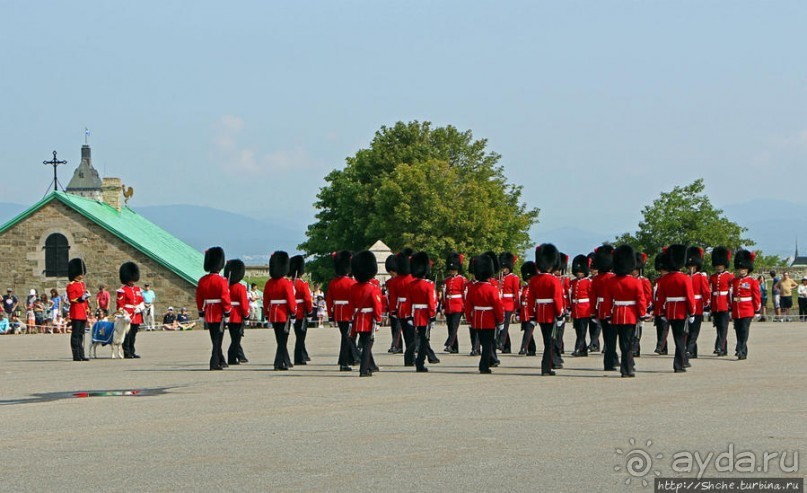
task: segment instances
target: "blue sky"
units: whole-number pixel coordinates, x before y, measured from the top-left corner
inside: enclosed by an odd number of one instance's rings
[[[807,205],[807,194],[800,193],[807,178],[807,2],[726,0],[466,1],[134,2],[0,2],[0,41],[2,61],[0,127],[1,201],[30,204],[45,194],[52,170],[40,163],[55,149],[71,164],[59,174],[66,185],[78,160],[85,126],[90,127],[94,164],[103,175],[116,176],[135,189],[134,206],[184,203],[210,206],[302,226],[313,221],[313,201],[325,175],[369,142],[379,126],[417,119],[471,130],[499,154],[509,180],[523,185],[526,204],[542,209],[536,241],[548,241],[540,233],[565,226],[581,226],[610,236],[635,229],[642,207],[673,186],[705,177],[708,192],[718,206],[762,198],[783,198]]]

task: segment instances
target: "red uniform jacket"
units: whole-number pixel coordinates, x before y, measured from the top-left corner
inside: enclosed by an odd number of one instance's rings
[[[464,309],[464,299],[466,287],[468,282],[466,278],[460,275],[447,277],[444,286],[444,310],[445,314],[461,313]]]
[[[355,279],[345,276],[340,276],[330,281],[326,295],[326,303],[329,317],[332,321],[339,322],[347,322],[353,319],[353,314],[348,308],[350,289],[356,283]]]
[[[425,279],[419,279],[415,278],[409,285],[409,297],[407,304],[410,310],[407,316],[411,316],[415,327],[424,327],[428,325],[431,318],[436,317],[437,299],[435,286],[433,282]]]
[[[646,313],[651,311],[654,299],[653,288],[651,284],[650,280],[642,276],[637,277],[641,282],[643,287],[643,291],[645,298],[647,306]]]
[[[311,313],[313,308],[313,302],[311,292],[308,283],[299,278],[294,281],[295,298],[297,309],[296,318],[301,321],[306,315]]]
[[[744,277],[735,277],[732,281],[732,318],[736,319],[752,317],[761,309],[761,296],[760,287],[758,281],[749,275]]]
[[[676,271],[669,273],[658,280],[657,287],[657,313],[665,317],[669,320],[682,320],[695,313],[695,302],[691,279],[685,274]]]
[[[721,273],[714,273],[710,276],[711,304],[711,312],[726,312],[731,310],[730,295],[730,290],[734,276],[728,270]]]
[[[520,285],[520,279],[515,273],[508,273],[502,280],[501,286],[502,296],[502,302],[505,312],[511,312],[515,311],[519,295]]]
[[[396,279],[400,279],[396,285],[397,296],[396,305],[391,305],[395,311],[397,317],[404,319],[410,316],[411,310],[408,305],[409,303],[409,297],[408,299],[410,285],[414,279],[410,274],[401,276],[397,276]]]
[[[645,296],[645,290],[641,280],[630,275],[620,276],[615,275],[607,280],[604,302],[606,309],[610,311],[610,318],[609,322],[613,325],[636,325],[640,318],[646,316],[647,299]]]
[[[250,308],[247,293],[246,286],[239,282],[229,286],[229,290],[232,309],[230,313],[230,323],[240,323],[249,318]]]
[[[468,285],[466,297],[465,312],[466,319],[470,324],[471,328],[481,330],[494,330],[496,326],[504,322],[504,312],[498,289],[489,282],[484,282],[476,281]]]
[[[564,305],[564,312],[567,313],[570,309],[569,295],[571,287],[571,281],[569,277],[565,276],[561,276],[560,278],[562,288]]]
[[[297,305],[292,281],[284,277],[279,279],[269,279],[266,283],[263,292],[263,306],[267,321],[271,323],[285,323],[288,319],[297,313]]]
[[[529,292],[527,300],[530,320],[534,320],[538,323],[552,323],[564,313],[563,291],[560,280],[552,274],[546,273],[538,273],[529,280]]]
[[[116,292],[116,310],[124,310],[130,316],[132,324],[141,324],[143,320],[142,318],[143,300],[141,289],[137,286],[122,285]],[[226,291],[226,280],[224,280],[225,289]],[[198,288],[197,290],[197,300],[198,298]]]
[[[223,316],[229,315],[231,308],[231,303],[229,287],[226,278],[216,273],[211,273],[202,277],[199,281],[196,292],[196,298],[197,308],[200,312],[204,312],[204,321],[207,323],[221,323]],[[118,303],[120,306],[121,300],[120,289],[118,290]],[[121,289],[127,288],[124,285]],[[133,318],[132,323],[135,323]],[[142,302],[142,295],[140,299]]]
[[[395,275],[397,276],[392,277],[386,281],[385,285],[387,289],[387,297],[389,313],[392,316],[397,316],[397,308],[398,288],[400,281],[399,276]]]
[[[525,322],[530,320],[530,314],[528,302],[529,290],[529,286],[528,284],[522,287],[519,300],[518,311],[518,317],[520,322]]]
[[[69,316],[71,320],[82,320],[86,321],[88,312],[89,304],[87,300],[80,300],[86,292],[86,288],[84,282],[80,281],[71,281],[67,286],[66,291],[69,302]]]
[[[604,307],[600,307],[605,298],[607,286],[607,279],[615,275],[611,272],[604,273],[599,273],[592,278],[590,297],[592,302],[591,306],[592,310],[592,317],[601,319],[609,316],[608,310]]]
[[[708,276],[702,272],[696,272],[690,276],[692,283],[695,302],[695,310],[694,315],[703,315],[704,310],[704,306],[708,306],[710,302],[710,289]]]
[[[591,307],[592,303],[591,296],[591,279],[586,277],[581,278],[571,281],[569,294],[572,318],[587,318],[591,316]]]
[[[360,333],[372,332],[374,324],[380,323],[382,315],[382,305],[380,289],[375,285],[369,282],[364,283],[355,283],[350,287],[348,303],[348,310],[353,313],[353,322],[352,331]]]

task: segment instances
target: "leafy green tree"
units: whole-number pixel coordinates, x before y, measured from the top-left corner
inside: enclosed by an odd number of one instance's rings
[[[430,123],[413,121],[380,128],[370,146],[347,158],[345,168],[332,171],[326,178],[327,183],[318,193],[316,222],[308,227],[307,239],[299,248],[316,258],[310,268],[315,279],[322,280],[332,277],[329,253],[342,249],[355,251],[367,248],[380,238],[395,252],[406,246],[429,252],[435,261],[435,269],[440,271],[445,255],[452,250],[469,254],[488,250],[521,252],[529,246],[529,229],[537,220],[539,210],[527,208],[521,201],[522,187],[507,183],[499,163],[500,155],[486,150],[487,140],[475,140],[470,130],[462,132],[451,126],[432,129]]]
[[[652,268],[652,258],[665,246],[676,243],[703,247],[707,252],[704,261],[705,266],[712,265],[707,249],[717,246],[725,246],[732,250],[742,247],[748,248],[754,245],[753,241],[742,236],[748,230],[724,217],[723,211],[714,207],[705,192],[704,180],[700,178],[686,186],[675,186],[672,191],[661,193],[660,197],[642,210],[643,219],[639,224],[639,229],[634,233],[626,233],[616,238],[615,244],[627,243],[649,254],[648,266]]]

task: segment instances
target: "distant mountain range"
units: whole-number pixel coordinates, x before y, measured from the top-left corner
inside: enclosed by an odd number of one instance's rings
[[[258,219],[244,215],[207,207],[190,205],[166,205],[133,208],[139,213],[200,251],[212,245],[221,245],[230,257],[239,257],[249,264],[266,264],[270,253],[275,250],[297,251],[297,245],[305,239],[304,224],[299,230],[276,222],[271,218]],[[807,255],[807,206],[774,199],[758,199],[747,202],[725,206],[723,210],[728,218],[749,229],[747,236],[757,242],[756,249],[760,249],[766,254],[775,254],[786,258],[794,255],[797,237],[802,243],[801,255]],[[590,251],[604,241],[614,240],[615,235],[574,227],[565,227],[544,231],[539,223],[531,232],[532,238],[537,242],[550,241],[571,255]],[[23,211],[28,206],[11,203],[0,203],[0,224],[4,223]]]

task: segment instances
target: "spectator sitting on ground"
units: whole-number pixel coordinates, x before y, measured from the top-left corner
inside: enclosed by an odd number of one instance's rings
[[[188,315],[185,307],[181,307],[179,315],[178,313],[176,320],[180,328],[179,330],[192,330],[196,323],[191,321]]]
[[[15,334],[19,334],[23,333],[27,330],[27,326],[19,320],[18,314],[14,313],[11,318],[9,323],[10,331]]]
[[[7,334],[12,334],[14,333],[10,326],[9,322],[5,315],[5,313],[0,313],[0,334],[4,335]]]
[[[166,313],[163,317],[163,321],[162,330],[166,330],[170,331],[181,330],[177,321],[177,318],[174,312],[174,308],[169,306]]]

